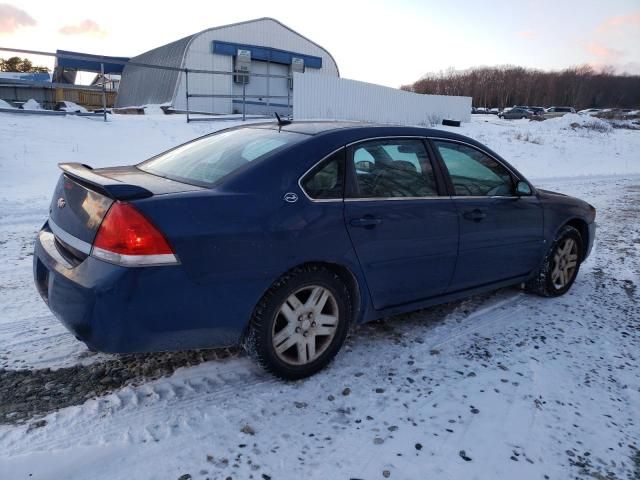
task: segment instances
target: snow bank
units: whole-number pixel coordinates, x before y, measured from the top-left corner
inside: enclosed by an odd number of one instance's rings
[[[87,113],[88,111],[86,108],[73,102],[69,101],[62,101],[64,102],[59,102],[63,104],[60,109],[62,111],[70,112],[74,112]]]
[[[164,115],[165,113],[162,107],[166,107],[171,105],[169,104],[149,104],[143,106],[145,115]]]
[[[22,109],[27,110],[43,110],[42,106],[35,100],[34,99],[30,99],[22,105]]]
[[[541,129],[552,130],[550,131],[561,129],[565,130],[570,129],[583,128],[603,133],[610,133],[613,129],[610,124],[610,123],[595,117],[576,114],[567,114],[561,117],[552,118],[539,123]]]
[[[612,129],[608,123],[598,119],[569,114],[564,116],[539,122],[524,120],[501,120],[493,116],[482,118],[472,117],[472,122],[465,124],[460,128],[441,128],[469,136],[485,144],[499,154],[513,165],[524,175],[535,182],[543,179],[554,178],[640,174],[640,132],[631,130]],[[596,128],[581,127],[595,121]],[[575,128],[570,125],[575,123],[579,124]],[[601,123],[605,123],[606,127],[600,128]]]
[[[0,100],[0,108],[11,109],[15,109],[17,108],[13,106],[7,102],[1,99]]]

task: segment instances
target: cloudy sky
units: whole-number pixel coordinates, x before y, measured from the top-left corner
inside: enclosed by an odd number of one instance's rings
[[[104,55],[132,56],[206,28],[264,16],[274,17],[328,49],[337,60],[342,76],[396,87],[413,81],[428,72],[436,72],[447,68],[464,69],[472,66],[509,64],[546,69],[556,69],[587,63],[597,67],[612,65],[620,72],[640,74],[640,0],[487,0],[480,2],[456,0],[399,0],[381,1],[323,0],[314,2],[245,0],[241,2],[184,0],[169,2],[143,2],[115,0],[104,2],[13,0],[14,3],[0,3],[0,46],[45,51],[64,49]],[[31,57],[38,63],[52,65],[48,59]]]

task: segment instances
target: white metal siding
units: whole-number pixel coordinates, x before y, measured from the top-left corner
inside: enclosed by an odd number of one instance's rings
[[[213,29],[194,35],[186,50],[182,68],[232,71],[233,63],[231,56],[212,54],[212,42],[216,40],[275,48],[315,56],[322,58],[322,69],[306,68],[304,75],[316,73],[338,76],[338,68],[330,54],[319,46],[274,20],[267,18]],[[231,76],[200,74],[189,74],[189,93],[212,93],[229,95],[235,93]],[[190,98],[189,103],[190,110],[223,113],[232,113],[232,99]],[[186,110],[184,74],[180,74],[173,102],[174,108]],[[273,94],[287,94],[283,87],[287,79],[270,79],[270,83],[275,83]],[[289,69],[277,64],[271,64],[272,73],[287,73]],[[286,99],[274,99],[273,103],[286,103]],[[258,84],[262,81],[252,76],[251,82]],[[252,64],[253,72],[257,73],[256,64],[255,60]],[[266,94],[266,91],[255,91],[254,94]],[[250,88],[253,92],[254,87],[248,87],[247,94]]]
[[[437,119],[446,119],[470,121],[471,97],[418,94],[363,82],[322,75],[305,75],[295,73],[294,77],[293,104],[293,116],[295,120],[321,119],[352,120],[390,124],[423,125],[427,126]]]

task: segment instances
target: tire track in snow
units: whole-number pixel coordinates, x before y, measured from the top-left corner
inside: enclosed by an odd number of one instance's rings
[[[223,415],[226,406],[233,408],[239,401],[271,394],[275,386],[285,389],[295,388],[296,383],[286,384],[259,370],[247,358],[236,358],[178,370],[174,376],[137,386],[129,386],[109,395],[90,400],[81,406],[69,407],[46,417],[48,423],[46,427],[31,431],[27,436],[13,435],[9,432],[0,435],[0,442],[5,443],[6,453],[12,455],[29,450],[49,449],[62,450],[78,445],[92,445],[117,441],[129,441],[133,443],[152,441],[189,430],[189,421],[197,421],[200,414],[190,415],[184,412],[197,411],[196,407],[204,405]],[[516,294],[475,311],[465,317],[462,325],[452,329],[447,326],[448,320],[439,326],[424,325],[424,334],[432,338],[422,347],[426,355],[435,348],[469,336],[480,329],[505,320],[514,314],[514,310],[497,311],[515,303],[521,302],[522,294]],[[167,418],[166,424],[177,423],[178,429],[160,429],[150,438],[148,432],[150,427],[140,423],[140,418],[159,418],[163,412]],[[63,428],[66,433],[63,438],[51,439],[48,434],[49,428]],[[103,420],[99,424],[105,425],[104,418],[111,418],[106,427],[102,427],[96,432],[97,419]],[[326,375],[339,377],[341,372],[328,370]],[[366,338],[357,338],[354,343],[367,342]],[[186,423],[180,425],[179,419],[187,419]]]

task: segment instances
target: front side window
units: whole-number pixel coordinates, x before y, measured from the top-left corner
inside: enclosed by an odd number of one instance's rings
[[[169,151],[143,163],[138,166],[142,171],[187,183],[206,186],[212,186],[224,177],[249,164],[269,154],[307,138],[304,134],[269,129],[251,128],[242,128],[227,131],[205,137],[194,141]]]
[[[424,145],[419,139],[391,139],[387,140],[376,140],[360,143],[352,147],[349,157],[355,169],[357,189],[356,196],[362,198],[428,197],[438,195],[433,170]]]
[[[313,199],[343,199],[344,177],[344,154],[342,150],[334,154],[315,168],[304,177],[301,182],[301,186],[308,196]]]
[[[512,196],[514,192],[514,183],[512,175],[503,165],[487,155],[472,147],[456,143],[443,141],[433,141],[448,171],[453,184],[456,196]]]

